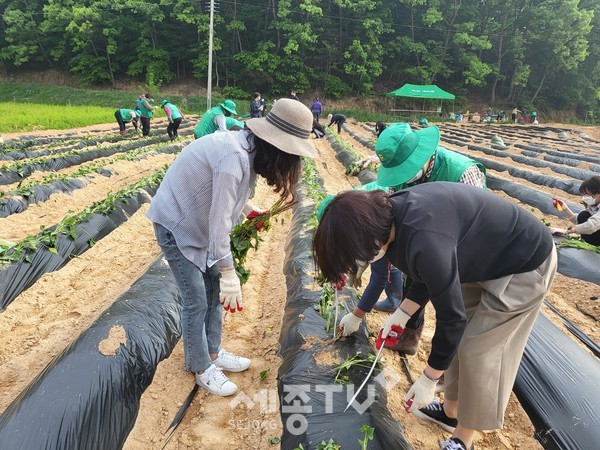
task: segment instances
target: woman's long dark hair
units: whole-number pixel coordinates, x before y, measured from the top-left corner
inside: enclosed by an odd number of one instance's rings
[[[338,281],[344,273],[357,271],[356,261],[370,261],[378,252],[382,244],[386,244],[390,236],[393,219],[393,210],[386,193],[380,190],[368,191],[355,190],[343,192],[337,195],[325,209],[314,236],[313,245],[313,254],[317,265],[327,281]]]
[[[279,193],[282,200],[290,198],[289,207],[295,202],[296,188],[299,179],[301,168],[301,161],[300,156],[289,154],[251,133],[249,139],[254,139],[254,171],[266,179],[268,185],[275,187],[275,192]]]

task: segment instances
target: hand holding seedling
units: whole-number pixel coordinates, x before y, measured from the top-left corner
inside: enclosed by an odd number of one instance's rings
[[[362,319],[356,316],[354,313],[350,312],[344,316],[341,320],[339,325],[339,329],[343,336],[347,336],[357,331],[358,331],[360,324]]]

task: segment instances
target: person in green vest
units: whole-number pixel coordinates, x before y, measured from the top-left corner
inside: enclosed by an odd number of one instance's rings
[[[119,126],[119,131],[122,136],[125,136],[126,132],[126,125],[124,124],[131,122],[137,133],[138,129],[138,116],[134,110],[128,109],[118,109],[114,114]]]
[[[407,123],[394,123],[383,131],[377,141],[375,151],[381,162],[378,172],[377,184],[391,193],[417,184],[441,181],[462,183],[482,188],[486,187],[485,168],[482,164],[462,155],[439,146],[440,133],[438,127],[432,126],[413,131]],[[370,310],[370,306],[374,304],[374,309],[386,312],[394,312],[400,304],[401,289],[385,290],[389,293],[386,300],[375,303],[391,275],[395,269],[385,257],[371,265],[371,279],[362,296],[361,303],[369,306],[366,311],[357,308],[341,321],[344,325],[344,335],[356,332],[363,316]],[[412,355],[416,354],[424,324],[424,306],[412,316],[398,342],[391,348],[399,352]],[[350,286],[360,287],[362,273],[367,264],[362,262],[359,266],[359,273],[349,274]],[[379,266],[372,268],[375,263],[389,268],[383,271]],[[411,283],[407,278],[405,287]],[[395,290],[398,295],[390,295]]]
[[[229,99],[217,106],[213,107],[204,114],[194,130],[194,137],[197,139],[203,136],[213,133],[218,130],[227,131],[226,121],[226,117],[233,115],[237,116],[236,105],[233,101]]]
[[[162,107],[168,119],[169,124],[167,128],[167,132],[169,136],[171,141],[172,141],[178,137],[178,129],[184,117],[180,110],[172,103],[168,100],[163,100],[161,103],[161,107]]]
[[[142,124],[142,134],[144,137],[149,135],[150,129],[150,122],[153,115],[153,111],[159,107],[154,105],[153,106],[154,101],[152,93],[146,93],[137,100],[135,104],[137,110],[139,110],[140,120]]]

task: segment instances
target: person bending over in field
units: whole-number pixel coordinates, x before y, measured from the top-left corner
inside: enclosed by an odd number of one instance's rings
[[[384,130],[377,141],[375,148],[376,154],[381,162],[378,172],[377,184],[391,193],[413,185],[443,181],[462,183],[485,189],[485,166],[462,155],[439,146],[440,133],[438,128],[433,126],[413,131],[407,123],[394,123]],[[344,317],[341,322],[344,329],[342,334],[347,335],[356,331],[363,316],[373,308],[379,311],[394,312],[400,303],[402,294],[402,276],[394,266],[385,257],[371,264],[371,278],[356,309]],[[411,318],[397,343],[389,348],[412,356],[417,353],[424,324],[425,308],[420,308]],[[350,274],[350,286],[360,287],[362,272],[366,267],[366,263],[361,263],[357,273]],[[388,297],[384,300],[377,302],[384,288]],[[410,275],[406,274],[406,286],[410,285]]]
[[[257,176],[262,176],[284,200],[291,197],[290,203],[294,201],[294,195],[301,169],[301,156],[314,157],[316,152],[309,140],[313,117],[309,109],[298,101],[283,99],[277,102],[265,118],[251,118],[246,123],[246,129],[238,132],[214,133],[194,141],[183,149],[168,170],[151,204],[146,216],[153,222],[157,240],[172,271],[181,294],[183,304],[181,321],[184,348],[185,368],[195,374],[196,383],[213,394],[223,396],[233,395],[238,388],[222,371],[240,372],[249,368],[250,360],[230,353],[221,348],[223,308],[232,313],[243,310],[241,284],[234,267],[230,246],[230,232],[242,214],[265,213],[247,202],[254,192]]]
[[[126,109],[118,109],[114,114],[119,126],[119,131],[121,136],[125,136],[126,132],[126,125],[124,124],[131,122],[134,127],[136,132],[138,131],[138,118],[137,114],[134,110]]]
[[[226,117],[230,117],[232,115],[237,116],[236,105],[232,100],[226,100],[225,102],[221,103],[217,106],[210,109],[204,114],[194,130],[194,135],[195,139],[211,134],[218,130],[225,131],[227,130],[226,121]]]
[[[453,437],[440,443],[442,450],[473,450],[473,431],[502,428],[504,415],[526,343],[543,301],[556,274],[557,258],[552,238],[548,228],[529,212],[488,191],[459,183],[438,182],[418,185],[389,195],[382,191],[349,191],[338,194],[324,210],[314,237],[313,248],[315,260],[326,281],[335,283],[342,279],[343,274],[357,271],[356,261],[376,261],[384,256],[414,281],[398,309],[383,324],[380,335],[385,339],[394,325],[401,332],[412,315],[430,300],[435,310],[436,325],[430,353],[423,373],[404,396],[406,410],[451,432]],[[445,402],[434,400],[437,381],[445,374]]]
[[[341,133],[342,125],[346,122],[346,118],[347,117],[342,114],[334,114],[336,115],[329,114],[327,118],[330,122],[327,126],[329,128],[334,124],[338,125],[337,126],[337,131],[339,135]]]
[[[163,100],[161,103],[161,107],[162,107],[167,117],[169,124],[167,128],[167,132],[169,136],[171,141],[178,138],[178,129],[184,117],[183,113],[172,103],[168,100]]]

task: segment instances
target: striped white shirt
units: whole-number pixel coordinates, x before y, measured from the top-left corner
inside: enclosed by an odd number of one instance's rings
[[[217,262],[221,265],[233,265],[229,234],[240,216],[243,206],[254,193],[256,182],[256,174],[253,169],[254,149],[247,139],[250,131],[230,131],[210,134],[194,141],[185,147],[169,168],[156,194],[146,215],[150,220],[163,226],[173,233],[179,249],[185,257],[203,271]]]

